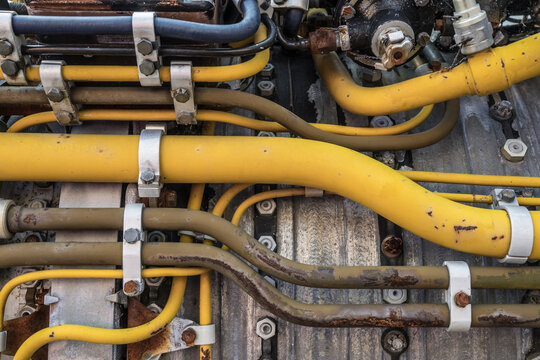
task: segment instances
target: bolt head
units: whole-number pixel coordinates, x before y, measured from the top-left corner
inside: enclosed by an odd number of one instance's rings
[[[528,147],[519,139],[508,139],[505,144],[501,150],[502,155],[509,161],[514,162],[518,162],[523,160],[527,151]]]
[[[181,338],[184,343],[189,346],[193,345],[196,339],[196,332],[191,328],[186,328],[182,333]]]
[[[516,196],[514,191],[509,189],[505,189],[500,193],[500,197],[502,201],[507,202],[513,202]]]
[[[63,100],[64,99],[64,95],[62,91],[60,89],[56,88],[52,88],[47,91],[46,95],[48,99],[54,102],[59,102]]]
[[[147,39],[143,39],[137,43],[136,47],[138,52],[142,54],[143,55],[148,55],[152,53],[154,49],[153,46],[152,42]]]
[[[134,243],[140,239],[140,231],[134,228],[130,228],[125,231],[123,235],[124,239],[126,242],[131,244]]]
[[[454,297],[454,301],[456,305],[457,306],[463,308],[470,304],[470,296],[465,293],[466,292],[461,291],[457,293],[456,293]]]
[[[190,99],[191,95],[189,90],[185,88],[179,88],[174,90],[173,89],[173,94],[172,94],[175,100],[182,103],[185,103]]]
[[[123,289],[124,293],[128,296],[135,296],[141,293],[144,289],[144,283],[142,282],[137,281],[133,280],[130,280],[124,284]]]
[[[57,119],[59,123],[63,125],[67,125],[71,124],[74,118],[73,114],[67,111],[60,111],[57,115]]]
[[[156,66],[155,65],[152,61],[148,60],[143,60],[139,66],[139,69],[142,74],[148,76],[152,75],[156,70]]]
[[[272,236],[266,235],[259,237],[258,242],[260,243],[270,250],[274,252],[277,247],[277,244],[275,240]]]
[[[147,170],[141,173],[141,180],[146,183],[149,183],[155,180],[155,173],[151,170]]]
[[[260,337],[265,340],[267,340],[275,336],[276,332],[276,325],[274,321],[272,319],[268,318],[264,318],[260,320],[259,320],[256,325],[256,334]]]
[[[430,36],[429,34],[425,32],[420,32],[417,37],[417,41],[420,46],[426,46],[430,41]]]
[[[265,97],[269,97],[273,95],[275,90],[275,85],[272,81],[264,80],[260,81],[257,85],[260,95]]]
[[[371,121],[371,123],[372,127],[376,128],[389,127],[393,125],[393,121],[387,116],[375,116]]]
[[[489,113],[491,117],[498,121],[506,121],[512,119],[514,114],[514,110],[513,106],[511,102],[507,100],[503,100],[498,103],[492,105],[489,110]]]
[[[272,215],[275,211],[277,206],[275,201],[272,199],[268,199],[259,202],[256,204],[256,208],[260,215],[264,216],[268,216]]]
[[[4,74],[8,76],[16,76],[19,70],[19,66],[15,61],[9,60],[5,60],[0,66],[1,69]]]
[[[406,336],[402,331],[398,330],[387,330],[384,334],[383,332],[382,343],[383,349],[388,353],[392,355],[398,355],[402,353],[407,349],[408,345],[408,340]]]
[[[196,122],[195,114],[188,112],[181,112],[178,117],[177,119],[179,123],[184,124],[195,124]]]
[[[260,8],[263,10],[266,10],[270,8],[270,2],[265,0],[266,1],[264,1],[260,4]]]
[[[0,55],[5,56],[6,56],[12,53],[14,48],[13,49],[13,45],[6,39],[0,39]]]
[[[260,71],[261,76],[268,77],[272,77],[273,73],[275,68],[273,64],[269,63],[267,64],[266,64],[264,68]]]
[[[383,289],[383,300],[388,303],[391,304],[401,304],[406,302],[407,300],[407,291],[403,289]]]

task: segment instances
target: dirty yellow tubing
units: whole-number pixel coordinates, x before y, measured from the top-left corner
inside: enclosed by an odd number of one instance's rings
[[[252,59],[239,64],[223,66],[197,67],[192,67],[192,79],[196,82],[217,82],[238,80],[252,76],[260,72],[268,62],[270,54],[268,48],[256,54]],[[66,65],[62,67],[62,75],[65,80],[74,81],[109,82],[139,82],[137,66],[86,65]],[[25,73],[26,79],[30,81],[40,81],[39,66],[27,66]],[[259,42],[265,39],[267,35],[267,30],[262,24],[254,36],[254,42]],[[161,81],[170,82],[170,67],[164,66],[159,69]],[[0,80],[5,78],[0,70]]]
[[[399,173],[414,181],[421,182],[444,183],[463,184],[487,186],[498,186],[521,187],[540,187],[540,177],[511,176],[497,175],[462,174],[458,173],[446,173],[419,171],[399,171]]]
[[[336,145],[310,140],[284,138],[252,137],[163,136],[161,144],[161,174],[163,183],[269,183],[305,186],[330,191],[362,204],[409,231],[445,247],[479,255],[502,257],[507,254],[510,238],[510,223],[505,211],[475,208],[451,201],[429,191],[390,168],[360,153]],[[112,135],[17,134],[0,134],[0,181],[61,181],[84,182],[136,182],[138,177],[138,136]],[[532,210],[535,243],[531,255],[531,259],[540,259],[540,213]]]
[[[339,58],[335,53],[324,55],[314,55],[314,62],[320,75],[334,99],[341,107],[351,112],[369,115],[381,115],[409,110],[429,104],[437,103],[467,95],[477,95],[482,96],[507,89],[513,84],[540,75],[540,35],[535,34],[509,45],[488,50],[469,56],[467,61],[446,72],[441,71],[415,78],[395,84],[373,88],[366,88],[356,84]]]
[[[171,121],[176,119],[174,110],[165,110],[161,109],[151,110],[98,109],[80,110],[79,115],[80,121],[93,121],[97,120],[118,121]],[[399,134],[413,129],[423,123],[431,113],[434,105],[427,105],[419,113],[409,120],[403,123],[389,127],[377,128],[361,128],[344,126],[329,124],[322,124],[314,123],[312,125],[322,130],[336,134],[361,136],[364,135],[390,135]],[[199,110],[197,113],[197,120],[202,121],[213,121],[231,124],[260,131],[281,132],[289,132],[290,130],[275,122],[257,120],[234,114],[220,111],[210,110]],[[17,121],[9,128],[7,132],[19,132],[35,125],[47,123],[57,122],[53,112],[43,112],[29,115]]]
[[[459,202],[478,203],[491,204],[493,201],[492,196],[486,195],[467,194],[455,193],[434,193],[450,200]],[[519,205],[524,206],[540,206],[540,198],[518,197],[517,198]]]

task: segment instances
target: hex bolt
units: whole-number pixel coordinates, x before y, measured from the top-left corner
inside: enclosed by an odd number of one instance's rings
[[[272,215],[276,209],[276,204],[274,200],[272,199],[267,199],[262,201],[261,201],[256,204],[256,208],[260,215],[267,216]]]
[[[266,131],[260,131],[257,135],[257,136],[262,137],[275,137],[275,133]]]
[[[514,190],[506,189],[502,191],[501,190],[500,196],[501,200],[505,202],[509,203],[513,202],[516,197]]]
[[[143,60],[139,66],[139,69],[142,74],[146,76],[149,76],[153,74],[156,70],[155,64],[152,61],[148,60]]]
[[[142,54],[143,55],[148,55],[152,53],[154,49],[153,50],[153,46],[152,42],[147,39],[143,39],[137,43],[136,47],[138,52]]]
[[[270,2],[266,0],[261,3],[260,2],[260,7],[262,10],[266,10],[270,8]]]
[[[434,60],[433,61],[429,61],[428,65],[429,69],[433,71],[434,72],[440,71],[442,67],[442,66],[441,62]]]
[[[407,291],[404,289],[383,289],[383,300],[388,303],[390,304],[394,304],[395,305],[405,303],[407,300]]]
[[[272,236],[266,235],[264,235],[259,237],[258,242],[260,243],[270,250],[274,252],[277,247],[277,244],[275,240]]]
[[[389,235],[382,241],[381,246],[381,250],[386,257],[393,258],[397,257],[402,253],[403,245],[403,240],[399,237],[397,237],[393,235]]]
[[[151,170],[147,170],[141,173],[141,180],[145,183],[150,183],[155,180],[155,173]]]
[[[178,120],[183,123],[188,124],[190,124],[194,122],[195,118],[194,119],[194,114],[189,112],[181,112],[178,117]]]
[[[264,68],[261,70],[260,75],[266,77],[272,77],[274,70],[274,65],[270,63],[267,63]]]
[[[505,144],[501,150],[502,155],[509,161],[514,162],[518,162],[523,160],[528,149],[524,142],[519,139],[508,139]]]
[[[124,293],[129,296],[132,295],[136,294],[141,288],[142,290],[142,284],[137,281],[131,280],[129,281],[128,281],[124,284],[123,289]]]
[[[60,89],[56,88],[52,88],[47,91],[46,95],[48,99],[54,102],[60,102],[64,99],[64,95],[62,91]]]
[[[6,56],[12,53],[14,48],[13,49],[13,45],[6,39],[0,39],[0,55],[5,56]]]
[[[131,229],[127,229],[124,233],[124,239],[126,242],[131,244],[134,243],[140,239],[140,231],[134,228],[129,228]]]
[[[503,100],[499,102],[492,105],[489,110],[489,113],[492,118],[498,121],[506,121],[512,119],[514,112],[513,104],[507,100]]]
[[[257,85],[260,95],[265,97],[269,97],[273,95],[274,93],[275,88],[275,84],[271,81],[265,80],[261,81],[257,84]]]
[[[393,125],[393,121],[387,116],[375,116],[371,121],[371,123],[372,127],[376,128],[389,127]]]
[[[259,320],[256,325],[256,334],[264,340],[267,340],[275,336],[276,332],[276,325],[274,321],[272,319],[268,318],[264,318],[260,320]]]
[[[16,76],[19,70],[19,66],[15,61],[11,60],[5,60],[1,65],[0,67],[3,73],[8,76]]]
[[[65,125],[69,125],[73,120],[74,119],[73,114],[67,111],[59,111],[57,115],[57,120],[60,124]]]
[[[196,332],[191,328],[186,328],[182,333],[181,338],[184,343],[189,346],[193,345],[196,339]]]
[[[175,100],[181,103],[185,103],[190,99],[191,95],[189,90],[185,88],[178,88],[174,90],[173,89],[173,94],[172,94]]]
[[[388,329],[383,333],[381,341],[384,350],[391,355],[396,357],[405,352],[408,347],[408,340],[407,336],[403,330],[399,329]]]
[[[454,297],[454,301],[457,306],[463,308],[470,304],[470,296],[465,293],[466,292],[461,291],[457,293],[456,293]]]

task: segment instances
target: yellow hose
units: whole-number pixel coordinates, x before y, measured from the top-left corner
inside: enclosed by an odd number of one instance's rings
[[[203,67],[192,67],[192,79],[196,82],[218,82],[238,80],[252,76],[260,72],[269,61],[269,48],[258,53],[251,59],[239,64],[223,66]],[[136,66],[85,65],[66,65],[62,67],[62,75],[65,80],[74,81],[109,82],[139,82],[138,71]],[[27,80],[32,81],[40,81],[39,66],[27,66],[25,73]],[[261,24],[254,37],[254,42],[259,42],[265,39],[267,35],[267,31],[264,25]],[[161,81],[170,82],[170,67],[164,66],[159,69]],[[4,79],[2,72],[0,72],[0,79]]]
[[[512,44],[488,50],[469,56],[467,61],[446,72],[440,71],[391,85],[373,88],[365,88],[356,84],[339,58],[335,53],[324,55],[314,55],[315,65],[322,79],[336,102],[343,108],[351,112],[369,115],[381,115],[409,110],[429,104],[437,103],[467,95],[477,95],[482,96],[500,91],[508,88],[513,84],[540,75],[540,36],[535,34]]]
[[[454,173],[444,173],[420,171],[398,171],[401,175],[405,176],[414,181],[421,182],[446,183],[494,186],[527,187],[540,187],[540,177],[511,176],[495,175],[464,174]]]
[[[275,137],[244,137],[164,136],[161,143],[161,170],[163,183],[255,183],[286,184],[312,187],[333,192],[364,205],[405,229],[442,246],[470,253],[501,258],[507,254],[511,237],[509,220],[505,211],[476,208],[453,202],[427,190],[388,167],[360,153],[338,146],[316,141]],[[0,134],[0,181],[47,181],[134,182],[138,177],[138,136],[112,135],[20,134]],[[540,259],[540,212],[532,211],[536,241],[530,259]]]
[[[108,121],[172,121],[176,119],[174,110],[155,109],[151,110],[102,109],[79,110],[79,117],[81,121],[107,120]],[[389,127],[377,128],[361,128],[327,124],[311,124],[322,130],[337,134],[362,136],[360,135],[386,135],[399,134],[410,130],[416,127],[426,120],[433,108],[433,105],[428,105],[421,110],[418,114],[406,122]],[[289,132],[289,130],[281,125],[275,122],[257,120],[234,114],[220,111],[208,110],[199,110],[197,114],[197,120],[202,121],[212,121],[226,123],[261,131],[280,132]],[[40,124],[57,122],[53,112],[41,112],[24,117],[13,124],[6,132],[19,132],[24,130],[29,127]]]
[[[493,201],[492,196],[486,195],[467,194],[455,193],[435,193],[438,195],[450,200],[460,202],[474,203],[478,203],[491,204]],[[524,206],[540,206],[540,198],[518,197],[517,198],[519,205]]]

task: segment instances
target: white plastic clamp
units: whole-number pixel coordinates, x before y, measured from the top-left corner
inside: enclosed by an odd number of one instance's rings
[[[0,39],[4,44],[3,54],[0,54],[0,62],[2,65],[2,71],[4,75],[4,78],[9,85],[27,85],[28,83],[26,79],[24,70],[26,64],[26,60],[22,53],[21,47],[24,43],[24,37],[15,35],[12,25],[12,17],[17,14],[12,11],[0,11]],[[6,73],[8,69],[10,73]]]
[[[143,230],[142,225],[142,216],[144,204],[137,203],[137,204],[125,204],[123,223],[123,252],[122,256],[123,282],[123,291],[128,296],[136,296],[142,293],[144,289],[144,282],[142,278],[142,262],[141,257],[142,243],[146,238],[146,234]]]
[[[16,204],[11,200],[7,199],[0,199],[0,239],[9,239],[14,235],[9,231],[8,224],[8,213],[10,208]]]
[[[161,124],[148,124],[146,129],[142,130],[140,136],[138,154],[139,167],[138,182],[138,197],[159,198],[162,187],[160,180],[160,152],[161,138],[165,133],[165,126]]]
[[[159,36],[156,36],[154,22],[156,16],[155,12],[134,12],[132,16],[132,28],[139,79],[141,86],[161,86],[162,84],[160,77],[159,69],[161,62],[158,52],[160,44]]]
[[[197,124],[196,117],[197,108],[194,100],[194,87],[192,79],[192,65],[191,61],[172,61],[170,65],[171,87],[171,94],[173,101],[177,123],[185,125],[193,124]]]
[[[445,294],[445,300],[448,306],[450,314],[450,323],[447,329],[450,332],[461,332],[470,330],[472,319],[472,307],[470,303],[471,293],[471,279],[470,270],[468,264],[462,261],[446,261],[442,264],[447,267],[449,278],[449,286]]]
[[[502,263],[523,264],[527,261],[532,251],[534,240],[534,227],[531,215],[527,208],[519,205],[514,191],[510,189],[494,189],[492,192],[493,203],[491,208],[505,210],[510,221],[511,230],[510,245],[506,257],[497,260]]]
[[[39,67],[40,78],[46,95],[58,123],[65,126],[81,125],[78,114],[78,110],[77,106],[73,104],[70,98],[70,93],[71,83],[64,81],[62,74],[62,66],[65,65],[65,61],[53,60],[43,60]]]
[[[210,324],[208,325],[193,325],[186,328],[187,329],[192,329],[196,334],[196,338],[193,345],[211,345],[215,343],[215,324]]]

